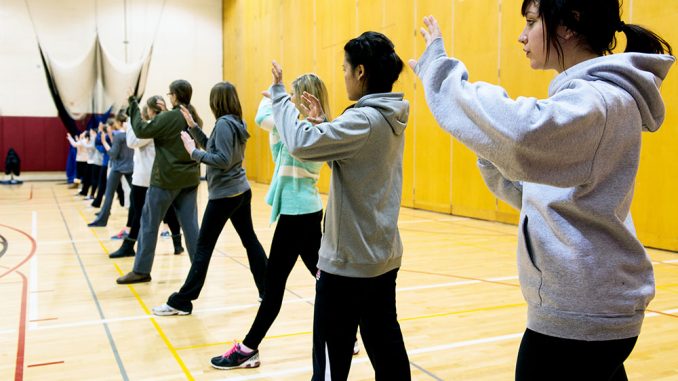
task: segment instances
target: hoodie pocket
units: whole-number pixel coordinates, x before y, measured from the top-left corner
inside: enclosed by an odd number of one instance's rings
[[[542,305],[542,300],[540,293],[543,280],[541,271],[535,264],[533,249],[531,243],[528,225],[528,218],[526,214],[521,221],[518,242],[518,250],[517,257],[519,278],[523,295],[528,304],[535,305]]]

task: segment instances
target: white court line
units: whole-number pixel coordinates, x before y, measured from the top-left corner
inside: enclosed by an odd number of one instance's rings
[[[155,317],[155,315],[138,315],[138,316],[93,320],[70,323],[43,325],[37,325],[37,322],[27,330],[31,331],[37,331],[55,329],[70,328],[87,326],[127,321],[141,320]],[[436,284],[397,288],[397,292],[405,292],[426,289],[452,287],[472,284],[483,283],[479,280],[470,280],[466,281],[452,282]],[[253,303],[251,304],[234,305],[230,306],[199,309],[193,310],[193,314],[209,313],[213,313],[242,310],[259,307],[259,303]],[[315,297],[305,298],[283,301],[283,305],[313,302]],[[517,279],[517,276],[507,276],[487,279],[487,281],[497,281]],[[4,334],[15,333],[15,329],[0,331],[0,335]],[[169,317],[172,318],[183,318],[181,317]]]
[[[33,291],[38,291],[38,254],[36,250],[35,255],[31,258],[30,263],[29,288],[30,296],[29,294],[28,323],[28,329],[37,326],[37,323],[30,321],[39,319],[38,298],[38,294]],[[38,243],[38,215],[37,211],[32,211],[32,222],[31,235],[35,242]]]
[[[477,345],[504,341],[518,339],[522,337],[523,333],[514,333],[516,334],[503,335],[479,339],[456,342],[447,344],[430,347],[416,349],[407,352],[409,356],[426,353],[435,352],[458,348],[473,346]],[[251,380],[266,378],[274,378],[281,376],[285,376],[293,374],[310,372],[314,369],[310,366],[298,367],[280,371],[266,372],[247,376],[223,378],[218,380],[240,381]],[[364,357],[351,360],[353,364],[369,363],[369,358]]]

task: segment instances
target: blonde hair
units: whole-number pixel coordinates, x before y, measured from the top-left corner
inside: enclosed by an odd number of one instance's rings
[[[318,98],[322,107],[324,113],[327,119],[331,121],[331,116],[328,93],[325,85],[321,79],[316,75],[312,73],[304,74],[295,79],[292,83],[294,93],[294,97],[293,101],[298,105],[302,104],[301,96],[304,92],[308,92]]]

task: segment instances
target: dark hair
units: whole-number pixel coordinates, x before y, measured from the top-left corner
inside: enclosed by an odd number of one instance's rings
[[[210,94],[210,107],[216,119],[217,119],[225,115],[232,115],[237,116],[238,119],[242,119],[242,111],[239,99],[235,86],[229,82],[219,82],[212,87]]]
[[[124,110],[121,109],[116,115],[114,119],[121,124],[122,124],[127,121],[127,116]]]
[[[185,106],[191,114],[195,122],[202,128],[203,122],[201,118],[200,118],[195,109],[190,103],[192,96],[192,87],[190,83],[185,80],[180,79],[172,82],[169,87],[170,93],[174,95],[178,103]]]
[[[345,44],[344,49],[346,61],[355,69],[358,65],[364,65],[365,75],[365,79],[363,83],[364,94],[391,92],[394,82],[398,79],[403,67],[403,62],[394,50],[394,44],[384,35],[377,32],[370,31],[362,33],[359,37],[352,39]]]
[[[162,112],[162,108],[157,104],[158,100],[162,100],[164,101],[162,97],[159,95],[154,95],[147,99],[146,106],[153,111],[156,115]]]
[[[600,55],[611,54],[617,45],[616,32],[624,32],[627,40],[626,52],[633,52],[661,54],[665,53],[672,54],[671,46],[663,39],[653,32],[640,26],[632,24],[625,24],[621,19],[621,4],[619,0],[524,0],[520,12],[524,17],[532,3],[538,8],[538,16],[542,19],[545,36],[546,53],[548,58],[551,47],[555,46],[561,66],[564,60],[562,48],[557,35],[557,28],[562,25],[578,35],[588,46],[594,54]]]

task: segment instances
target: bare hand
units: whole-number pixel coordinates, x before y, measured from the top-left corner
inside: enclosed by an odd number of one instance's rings
[[[166,105],[163,99],[161,98],[156,101],[156,105],[163,111],[167,111]]]
[[[300,106],[302,107],[307,116],[307,120],[309,120],[312,124],[316,124],[321,123],[325,121],[325,117],[323,109],[321,104],[318,98],[308,92],[304,92],[301,97],[302,101]]]
[[[127,97],[129,98],[135,95],[133,90],[132,88],[128,88],[127,91]]]
[[[423,21],[427,28],[420,28],[420,32],[424,38],[426,43],[426,49],[436,38],[442,38],[442,34],[440,28],[436,19],[432,16],[425,16]],[[409,66],[414,70],[418,61],[411,59],[408,62]]]
[[[193,128],[196,124],[190,112],[184,105],[180,105],[180,110],[185,120],[189,127]]]
[[[283,78],[282,67],[275,61],[273,61],[272,64],[273,84],[273,85],[282,84],[283,82]]]
[[[181,131],[181,138],[184,146],[187,152],[188,152],[190,156],[192,153],[196,148],[195,142],[192,138],[187,132],[183,131]]]

